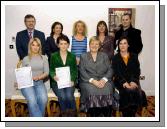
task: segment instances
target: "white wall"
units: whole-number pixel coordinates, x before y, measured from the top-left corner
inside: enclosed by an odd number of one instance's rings
[[[63,33],[68,35],[70,37],[72,34],[72,28],[74,21],[81,20],[85,21],[88,27],[88,37],[95,35],[96,30],[96,26],[99,20],[104,20],[108,24],[108,8],[117,7],[129,7],[136,8],[136,17],[135,24],[136,28],[142,29],[143,50],[139,58],[141,65],[141,75],[145,75],[145,80],[141,81],[142,88],[145,90],[147,95],[154,95],[155,87],[155,61],[154,57],[155,49],[155,21],[154,10],[155,12],[154,6],[149,5],[131,6],[123,6],[101,5],[56,5],[38,5],[34,6],[28,5],[24,6],[18,5],[7,5],[5,9],[5,80],[5,97],[8,98],[11,96],[14,90],[13,85],[15,78],[14,73],[14,69],[18,60],[16,50],[14,45],[14,49],[9,49],[9,44],[16,44],[12,42],[12,36],[15,37],[17,32],[25,29],[24,22],[24,16],[27,14],[33,14],[36,18],[37,22],[36,25],[36,29],[40,30],[44,32],[46,36],[49,36],[52,23],[56,21],[60,21],[63,25],[64,29]]]

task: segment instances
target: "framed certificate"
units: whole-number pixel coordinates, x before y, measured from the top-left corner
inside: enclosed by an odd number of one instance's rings
[[[23,67],[15,69],[15,73],[18,86],[18,90],[19,89],[25,88],[33,86],[32,72],[31,67]]]
[[[56,77],[57,76],[59,80],[57,81],[58,87],[58,89],[67,88],[67,87],[71,87],[71,78],[70,73],[70,69],[67,65],[67,67],[63,67],[55,68],[56,73]]]

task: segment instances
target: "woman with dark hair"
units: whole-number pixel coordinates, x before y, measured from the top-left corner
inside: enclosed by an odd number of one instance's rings
[[[115,87],[119,90],[120,100],[120,109],[122,112],[123,116],[130,117],[134,117],[136,113],[139,106],[141,106],[142,102],[142,98],[141,94],[142,92],[139,81],[140,71],[140,64],[138,58],[138,57],[136,54],[129,52],[128,48],[129,48],[128,38],[126,37],[121,37],[119,41],[118,42],[118,53],[113,57],[112,61],[112,65],[114,72],[114,79]]]
[[[48,57],[49,65],[50,63],[51,54],[58,51],[59,49],[57,42],[57,39],[61,34],[62,36],[63,26],[60,22],[54,22],[51,27],[51,32],[49,37],[47,37],[45,49],[46,53]],[[52,80],[52,79],[49,75],[50,81],[50,86],[52,89],[52,84],[54,80]]]
[[[61,115],[64,116],[77,116],[76,111],[75,97],[74,96],[75,85],[77,77],[77,69],[76,60],[76,56],[70,52],[68,52],[68,47],[69,49],[70,42],[67,36],[63,35],[62,35],[57,38],[57,42],[59,49],[59,51],[54,53],[51,55],[50,66],[50,75],[51,77],[54,81],[52,87],[52,88],[54,92],[58,97],[59,105],[60,103]],[[68,66],[70,68],[71,84],[68,84],[69,87],[64,88],[60,89],[58,87],[57,83],[60,78],[56,75],[56,70],[54,69],[62,67],[66,67]]]
[[[100,41],[101,42],[100,45],[99,51],[104,52],[108,55],[108,56],[111,61],[112,56],[113,58],[114,52],[114,41],[113,37],[109,36],[108,34],[108,30],[107,25],[105,21],[99,21],[97,25],[96,34],[97,37]]]
[[[59,50],[58,46],[56,41],[59,36],[62,35],[63,27],[63,25],[59,22],[54,22],[51,27],[51,32],[49,37],[47,37],[46,44],[45,48],[47,56],[48,56],[49,61],[50,63],[50,60],[51,54]]]

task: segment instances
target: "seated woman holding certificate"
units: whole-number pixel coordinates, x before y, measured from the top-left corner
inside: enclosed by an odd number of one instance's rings
[[[59,49],[59,51],[54,53],[51,55],[50,66],[50,74],[53,79],[54,79],[54,83],[52,88],[55,94],[57,95],[60,106],[61,112],[61,116],[65,117],[66,116],[70,116],[72,117],[77,115],[76,112],[76,107],[74,93],[75,89],[74,85],[77,78],[77,70],[76,59],[75,55],[70,52],[67,51],[68,48],[70,44],[70,42],[67,36],[63,35],[62,35],[57,38],[57,42]]]
[[[110,62],[108,57],[107,54],[98,51],[100,47],[100,43],[99,39],[96,38],[98,37],[92,37],[89,42],[90,52],[81,55],[79,67],[80,73],[81,83],[80,81],[81,95],[81,105],[80,110],[87,112],[89,116],[94,117],[103,116],[107,117],[111,116],[112,104],[112,88],[113,84],[111,80],[113,72],[112,71]]]
[[[37,38],[32,38],[29,43],[28,54],[28,56],[24,57],[22,62],[22,66],[24,67],[31,66],[32,72],[33,82],[33,86],[24,88],[21,88],[21,91],[24,97],[26,98],[28,106],[29,113],[31,117],[41,117],[45,115],[45,108],[47,104],[48,97],[47,96],[47,91],[43,81],[46,77],[48,77],[49,72],[49,68],[48,61],[46,57],[42,55],[42,49],[40,40]]]

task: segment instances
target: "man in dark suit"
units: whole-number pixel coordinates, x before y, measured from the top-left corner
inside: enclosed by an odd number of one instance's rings
[[[122,24],[120,30],[117,31],[115,35],[115,40],[114,44],[115,42],[114,47],[116,50],[117,46],[117,42],[120,38],[120,37],[124,36],[128,37],[129,41],[129,51],[138,55],[142,50],[143,46],[141,36],[141,30],[133,28],[131,24],[131,15],[126,13],[126,14],[123,15],[121,21],[122,19]]]
[[[42,47],[42,54],[45,54],[44,46],[45,42],[45,36],[43,32],[36,30],[35,29],[36,20],[34,16],[30,14],[27,14],[24,19],[25,25],[27,29],[22,31],[18,32],[16,38],[16,47],[18,55],[21,61],[25,56],[29,55],[28,54],[28,45],[29,41],[31,38],[35,38],[36,37],[40,39]]]

